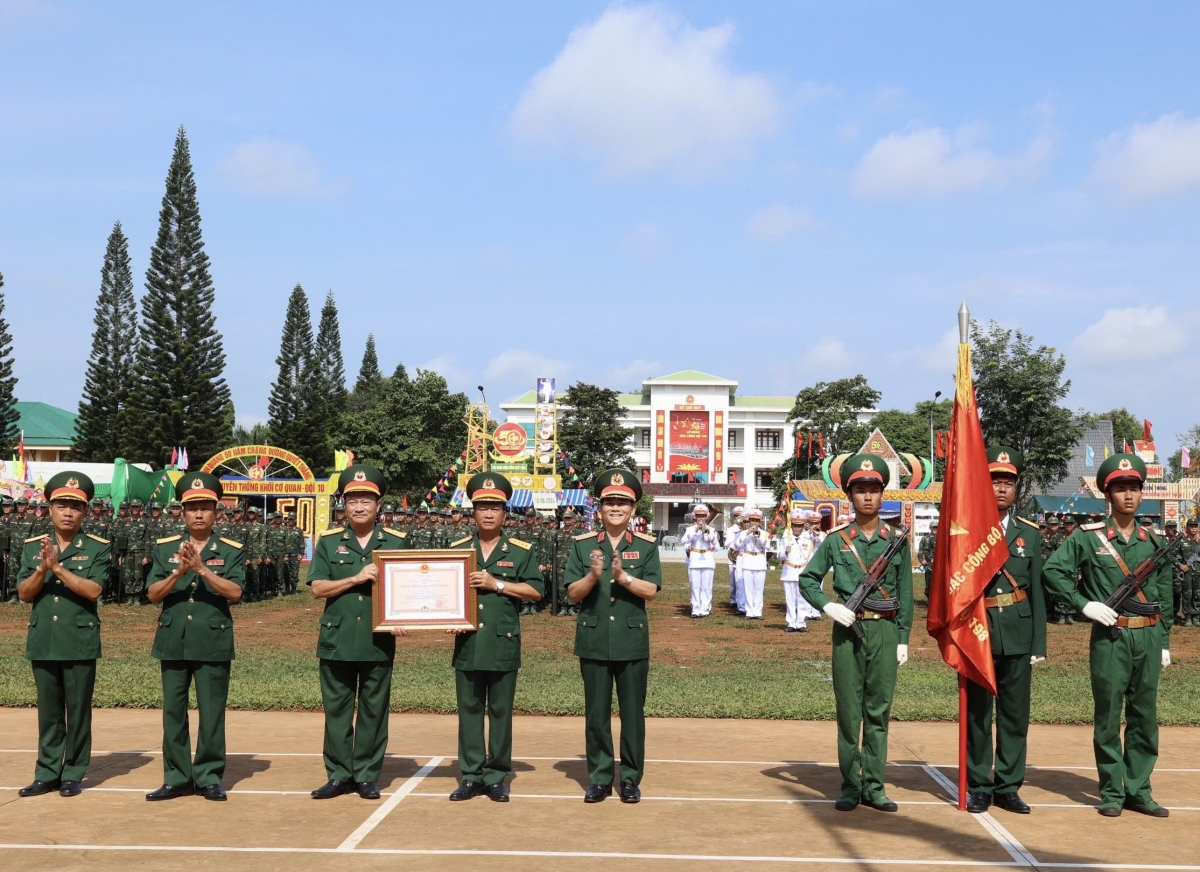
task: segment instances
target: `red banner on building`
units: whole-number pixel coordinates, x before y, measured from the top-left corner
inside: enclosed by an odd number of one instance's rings
[[[721,473],[723,470],[723,451],[725,442],[724,421],[724,411],[715,411],[714,416],[713,468],[712,473]]]
[[[655,452],[655,471],[662,472],[665,468],[666,440],[665,429],[665,412],[660,410],[656,415]]]
[[[671,411],[670,416],[670,472],[707,472],[709,468],[709,413],[700,411]]]

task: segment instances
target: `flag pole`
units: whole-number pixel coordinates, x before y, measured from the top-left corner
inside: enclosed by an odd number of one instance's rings
[[[963,812],[966,808],[967,794],[967,678],[959,671],[958,676],[959,693],[958,756],[958,809]],[[964,299],[958,312],[958,320],[960,345],[968,343],[970,317],[969,310]]]

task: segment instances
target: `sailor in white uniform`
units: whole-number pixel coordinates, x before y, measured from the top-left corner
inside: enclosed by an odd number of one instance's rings
[[[807,632],[806,622],[808,618],[819,618],[820,614],[801,595],[798,582],[800,574],[824,538],[815,524],[814,513],[796,507],[790,515],[790,527],[780,538],[777,555],[781,568],[781,575],[786,605],[787,625],[784,632]]]
[[[693,511],[693,524],[686,529],[681,542],[686,558],[691,600],[691,618],[709,617],[711,611],[716,552],[720,547],[718,532],[709,524],[710,513],[707,506],[700,504]]]
[[[762,511],[756,508],[746,510],[743,516],[748,526],[737,539],[739,586],[744,591],[745,617],[750,620],[763,620],[763,602],[767,565],[767,553],[769,545],[769,535],[761,529],[762,521]]]
[[[740,525],[744,511],[742,507],[738,506],[731,511],[732,521],[725,531],[723,544],[726,551],[729,571],[730,589],[730,606],[736,609],[739,613],[744,614],[745,610],[744,592],[739,583],[737,564],[736,542],[742,531]]]

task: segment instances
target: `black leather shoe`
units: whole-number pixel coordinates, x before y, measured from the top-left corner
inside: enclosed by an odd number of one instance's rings
[[[223,802],[227,800],[227,792],[218,784],[213,784],[201,788],[199,792],[206,800]]]
[[[791,626],[787,626],[783,629],[785,633],[792,633],[796,632],[796,628],[795,628]]]
[[[82,791],[82,787],[81,782],[69,780],[62,781],[59,791],[61,797],[71,797],[79,795]]]
[[[357,782],[355,789],[360,797],[367,800],[376,800],[380,799],[381,794],[378,786],[376,782]]]
[[[608,797],[612,795],[612,785],[606,785],[590,784],[585,792],[584,799],[584,803],[598,803],[603,801]]]
[[[310,792],[312,798],[320,800],[332,798],[349,793],[353,792],[355,788],[355,783],[351,780],[330,780],[324,785]]]
[[[966,805],[966,810],[971,813],[978,814],[987,812],[991,805],[991,796],[983,792],[976,792],[969,794]]]
[[[465,801],[482,794],[486,791],[485,786],[479,782],[464,780],[457,789],[450,794],[449,799],[452,801]]]
[[[845,812],[854,810],[858,804],[859,801],[843,797],[835,801],[834,806],[835,810]]]
[[[1114,818],[1121,816],[1122,812],[1122,808],[1118,805],[1105,803],[1098,806],[1097,811],[1102,816]]]
[[[634,804],[639,802],[641,797],[640,789],[633,782],[623,782],[620,791],[620,800],[624,803]]]
[[[18,797],[30,797],[42,795],[51,792],[60,788],[60,781],[46,782],[36,780],[27,786],[18,790]]]
[[[874,800],[863,800],[861,804],[873,809],[884,812],[894,812],[898,811],[898,804],[884,796]]]
[[[486,791],[488,796],[492,801],[499,802],[510,802],[510,789],[506,783],[501,782],[487,787]]]
[[[1031,807],[1021,799],[1016,791],[1002,793],[996,794],[994,798],[994,804],[998,807],[1010,812],[1020,814],[1031,814]]]
[[[180,797],[195,795],[195,789],[191,784],[179,786],[164,784],[162,787],[150,793],[146,794],[146,801],[160,801],[174,799]]]
[[[1152,800],[1143,803],[1126,800],[1124,808],[1133,812],[1157,818],[1165,818],[1169,817],[1169,811]]]

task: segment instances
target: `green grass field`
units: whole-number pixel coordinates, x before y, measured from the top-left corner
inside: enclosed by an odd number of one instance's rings
[[[809,634],[783,634],[782,592],[775,572],[768,580],[766,621],[753,623],[720,614],[701,622],[687,619],[687,591],[683,567],[668,563],[663,593],[651,606],[652,661],[647,710],[650,716],[800,719],[832,719],[834,710],[830,671],[829,621],[812,622]],[[235,608],[237,658],[234,662],[229,706],[242,709],[320,709],[315,652],[316,620],[321,606],[304,594]],[[157,608],[102,607],[104,657],[99,663],[95,704],[102,707],[158,707],[161,702],[158,663],[148,656]],[[572,658],[573,621],[540,615],[524,621],[524,665],[518,685],[517,706],[522,713],[576,716],[584,711],[576,658]],[[1087,625],[1050,626],[1050,661],[1034,669],[1033,719],[1049,723],[1090,723],[1092,706],[1086,659]],[[399,641],[392,691],[393,711],[454,712],[455,706],[449,637],[422,632]],[[954,720],[957,716],[957,681],[924,631],[925,611],[919,602],[910,648],[911,662],[901,668],[892,716],[906,720]],[[1163,725],[1200,725],[1200,630],[1185,628],[1173,632],[1173,665],[1163,672],[1158,714]],[[31,706],[35,700],[30,670],[23,658],[27,606],[0,605],[0,706]],[[718,574],[718,595],[725,580]]]

